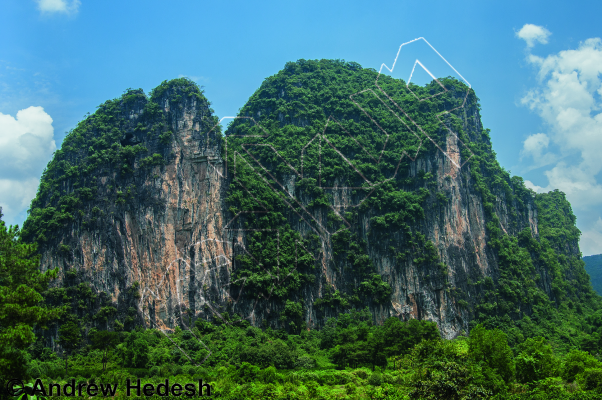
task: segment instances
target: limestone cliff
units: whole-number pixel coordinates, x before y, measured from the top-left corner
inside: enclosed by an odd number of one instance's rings
[[[39,241],[43,269],[59,267],[58,288],[70,280],[89,284],[94,293],[106,293],[83,305],[96,317],[109,305],[116,311],[91,321],[97,326],[142,324],[163,329],[189,326],[196,318],[233,320],[235,314],[254,325],[297,330],[323,326],[328,318],[347,308],[368,306],[378,323],[390,316],[434,320],[447,339],[469,329],[469,322],[476,317],[487,287],[498,284],[502,268],[499,245],[491,246],[493,231],[514,238],[527,231],[531,240],[539,240],[537,208],[534,197],[519,181],[506,175],[492,176],[488,165],[497,165],[488,136],[481,124],[477,98],[469,88],[447,81],[445,95],[431,112],[420,99],[402,91],[406,84],[386,77],[375,87],[376,72],[349,63],[319,65],[295,64],[265,81],[223,135],[206,99],[194,84],[182,79],[163,84],[148,97],[140,91],[129,91],[121,98],[107,103],[72,131],[48,168],[24,229],[29,238]],[[553,300],[553,276],[548,267],[535,263],[536,286]],[[518,301],[506,313],[517,317],[529,312],[529,304]],[[334,65],[344,80],[328,84],[325,67]],[[316,95],[323,87],[344,87],[325,100]]]

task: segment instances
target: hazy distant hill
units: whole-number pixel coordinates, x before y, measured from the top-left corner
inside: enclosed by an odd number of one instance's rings
[[[602,295],[602,254],[598,254],[600,255],[595,255],[583,257],[583,259],[586,265],[585,268],[587,273],[590,275],[593,288],[597,293]]]

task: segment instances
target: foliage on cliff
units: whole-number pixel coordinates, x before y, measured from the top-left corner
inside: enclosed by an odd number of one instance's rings
[[[450,91],[421,102],[409,92],[404,82],[384,76],[378,82],[390,98],[384,101],[374,96],[376,71],[338,60],[299,61],[266,80],[225,132],[223,157],[235,174],[226,193],[234,229],[246,229],[246,252],[238,253],[232,278],[253,299],[271,298],[280,329],[251,327],[235,313],[222,313],[223,319],[197,320],[193,329],[186,332],[177,327],[167,336],[155,330],[136,329],[137,283],[123,291],[117,308],[106,293],[95,293],[75,270],[65,270],[64,285],[44,292],[48,304],[69,310],[58,322],[61,340],[72,342],[71,369],[64,373],[63,363],[40,339],[30,350],[29,376],[46,376],[59,381],[72,375],[79,382],[118,381],[137,376],[153,382],[175,374],[181,380],[209,377],[222,398],[239,398],[250,393],[267,398],[479,398],[595,398],[601,389],[602,315],[600,298],[592,290],[577,245],[580,234],[565,195],[557,191],[537,195],[525,187],[520,177],[511,177],[496,161],[488,131],[481,128],[475,92],[449,77],[441,80]],[[154,200],[135,183],[136,178],[156,171],[173,156],[166,150],[173,139],[174,115],[192,104],[203,112],[199,120],[201,133],[210,130],[218,122],[198,87],[184,78],[162,83],[147,96],[140,90],[128,90],[121,98],[107,102],[70,132],[44,173],[21,236],[68,255],[73,249],[57,240],[68,223],[77,230],[90,227],[105,215]],[[448,131],[435,115],[460,105],[467,94],[464,111],[447,113],[442,119],[460,135],[462,159],[471,161],[458,174],[481,195],[487,223],[487,242],[495,274],[485,277],[476,265],[469,265],[467,276],[452,288],[435,244],[430,239],[427,221],[447,206],[448,194],[439,190],[442,171],[412,170],[412,159],[425,160],[447,145]],[[374,257],[390,257],[398,270],[414,264],[422,281],[444,290],[473,321],[469,339],[463,335],[452,341],[440,340],[435,324],[424,321],[389,319],[376,326],[370,311],[388,305],[392,291],[386,276],[378,274]],[[320,288],[313,305],[322,315],[335,315],[321,330],[308,331],[302,293]],[[321,270],[321,245],[330,239],[337,290]],[[520,225],[532,204],[537,209],[539,235]],[[419,98],[427,98],[439,89],[435,83],[423,87],[409,86]],[[394,115],[392,99],[408,113],[401,120]],[[102,336],[113,336],[110,348],[98,344]],[[498,214],[504,207],[510,216],[503,226]],[[6,243],[16,244],[14,230]],[[342,192],[353,207],[341,203]],[[409,129],[414,120],[423,130]]]
[[[525,188],[522,178],[510,176],[495,160],[489,161],[483,157],[474,157],[471,161],[471,172],[485,201],[485,207],[489,220],[488,224],[489,244],[496,250],[499,261],[499,276],[496,282],[489,278],[481,279],[469,284],[476,286],[478,295],[473,307],[474,319],[472,324],[482,323],[489,327],[499,328],[508,333],[510,342],[514,345],[530,337],[539,336],[547,338],[563,353],[578,347],[596,353],[602,351],[602,331],[595,317],[602,306],[602,299],[593,291],[578,248],[580,232],[575,225],[576,219],[564,194],[557,190],[542,194],[536,194]],[[537,209],[539,234],[536,238],[529,228],[525,228],[516,235],[510,235],[505,232],[492,204],[500,198],[505,199],[507,205],[524,202],[528,197],[532,197]],[[490,146],[484,154],[494,154]],[[471,148],[477,155],[476,146],[470,143]],[[513,190],[507,191],[511,182]]]
[[[57,250],[69,253],[71,249],[56,242],[67,225],[72,224],[79,230],[94,226],[97,220],[116,210],[128,207],[138,207],[153,200],[153,194],[144,192],[144,188],[135,184],[135,178],[152,174],[155,168],[161,168],[171,157],[168,144],[173,140],[174,118],[188,104],[192,103],[200,110],[199,117],[200,129],[207,130],[216,124],[217,120],[212,114],[209,103],[197,85],[185,77],[163,82],[147,96],[142,89],[127,89],[120,98],[107,101],[99,106],[95,113],[87,116],[66,136],[60,149],[56,151],[41,177],[38,191],[31,204],[28,217],[23,226],[22,235],[24,239],[45,246],[55,246]]]
[[[252,254],[241,258],[237,278],[254,284],[253,296],[276,294],[276,284],[270,276],[294,276],[286,281],[278,281],[278,295],[297,297],[303,286],[313,284],[312,267],[319,262],[310,244],[332,239],[337,282],[343,282],[344,287],[334,290],[325,276],[321,277],[325,290],[314,305],[341,311],[367,303],[386,304],[391,296],[390,286],[377,272],[359,228],[368,223],[372,250],[395,256],[400,267],[405,263],[419,264],[425,279],[435,282],[445,281],[445,265],[440,263],[438,251],[422,232],[426,209],[436,208],[445,202],[445,195],[435,191],[435,176],[422,170],[414,177],[408,176],[411,161],[445,146],[447,131],[435,117],[437,113],[460,106],[467,94],[469,108],[478,100],[469,88],[450,78],[441,79],[450,90],[442,95],[427,101],[418,101],[402,82],[383,75],[379,84],[408,114],[401,120],[393,111],[394,103],[382,100],[376,94],[376,71],[339,60],[300,60],[295,63],[287,63],[283,70],[266,80],[240,111],[239,118],[231,122],[226,133],[228,168],[237,175],[230,186],[227,201],[241,228],[257,231],[248,237]],[[419,98],[431,96],[439,87],[435,82],[425,87],[411,86]],[[292,260],[304,255],[303,263],[278,263],[278,256]],[[350,204],[339,206],[332,202],[344,195]],[[448,115],[448,123],[460,124],[458,116]],[[275,231],[281,232],[279,245],[273,238]],[[417,129],[411,121],[418,123],[423,130]],[[248,262],[253,257],[255,270]]]
[[[252,277],[256,294],[274,293],[274,274],[311,277],[312,261],[306,256],[303,264],[277,264],[277,255],[293,260],[302,244],[304,254],[313,255],[310,244],[325,230],[332,233],[333,260],[338,287],[335,291],[322,275],[323,294],[314,304],[323,310],[327,307],[338,312],[365,304],[386,304],[390,295],[389,283],[375,271],[374,258],[395,256],[397,267],[417,265],[422,280],[452,293],[461,307],[467,309],[474,325],[480,322],[506,331],[513,345],[536,335],[546,336],[563,352],[578,346],[593,351],[602,351],[602,333],[586,321],[601,305],[600,297],[592,291],[579,254],[577,222],[563,193],[556,191],[538,195],[526,188],[521,177],[512,177],[497,162],[488,130],[481,128],[478,99],[472,90],[450,77],[440,80],[449,91],[430,98],[440,87],[434,82],[421,88],[410,84],[411,93],[403,81],[380,75],[379,84],[388,98],[375,85],[376,71],[339,60],[299,60],[263,82],[225,132],[228,143],[227,162],[236,175],[229,189],[228,204],[243,228],[259,230],[250,239],[252,254],[261,266],[251,270],[251,264],[239,264],[238,277]],[[447,195],[437,189],[443,171],[410,171],[411,159],[427,159],[445,145],[449,134],[446,125],[459,135],[461,158],[470,162],[461,170],[462,179],[481,195],[486,219],[489,262],[498,268],[488,277],[476,265],[469,265],[465,283],[457,277],[455,288],[449,285],[446,265],[440,262],[438,250],[429,239],[428,224],[446,204]],[[278,283],[280,295],[298,299],[304,285],[313,285],[312,279],[297,278]],[[539,235],[525,227],[530,207],[537,208]],[[277,229],[289,237],[288,247],[279,249],[269,238]],[[342,198],[358,207],[334,204]],[[368,243],[361,236],[366,231],[372,254],[367,254]],[[503,227],[499,212],[509,213]]]

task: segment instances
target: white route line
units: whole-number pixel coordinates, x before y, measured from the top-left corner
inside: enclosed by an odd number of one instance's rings
[[[225,267],[231,275],[235,248],[239,248],[256,262],[260,267],[273,281],[267,296],[262,292],[255,298],[250,316],[254,319],[255,308],[262,297],[269,300],[277,283],[282,284],[297,270],[299,258],[298,245],[317,262],[313,253],[303,246],[302,240],[294,239],[295,251],[295,268],[291,269],[285,277],[281,279],[280,256],[280,229],[247,229],[230,227],[242,214],[269,214],[266,204],[255,196],[251,192],[236,175],[237,159],[243,159],[245,164],[271,188],[288,207],[320,237],[323,251],[327,237],[340,231],[330,233],[307,208],[296,199],[254,155],[249,152],[249,148],[263,146],[271,149],[300,179],[304,177],[304,157],[306,149],[319,136],[319,169],[318,174],[319,188],[323,190],[360,189],[369,191],[357,205],[329,205],[330,209],[339,216],[348,228],[352,225],[335,209],[359,207],[377,187],[395,178],[404,156],[415,162],[423,143],[422,139],[373,89],[365,89],[348,97],[385,135],[386,139],[377,161],[371,153],[332,116],[327,119],[322,133],[315,136],[302,148],[300,156],[300,173],[271,144],[261,143],[242,143],[241,147],[260,167],[288,196],[281,194],[266,178],[263,174],[259,173],[243,155],[236,151],[233,154],[234,163],[233,182],[237,182],[255,201],[265,211],[240,211],[222,227],[222,231],[275,231],[277,238],[276,275],[274,275],[248,251],[242,243],[213,239],[202,240],[188,246],[188,249],[199,246],[199,252],[206,253],[200,248],[205,242],[222,243],[222,251],[228,251],[230,258],[224,253],[195,262],[194,266],[195,276],[193,282],[195,286],[202,284],[202,293],[205,293],[205,282],[215,270]],[[471,88],[470,83],[425,39],[421,37],[402,44],[399,48],[391,68],[383,63],[378,73],[375,84],[378,88],[413,125],[425,136],[459,169],[473,156],[472,151],[459,139],[457,135],[440,117],[464,107]],[[462,104],[458,107],[435,114],[436,119],[472,154],[460,166],[390,97],[378,83],[383,68],[393,72],[402,48],[407,45],[422,39],[469,87]],[[403,150],[392,177],[377,183],[370,182],[355,166],[326,136],[328,126],[332,120],[376,163],[380,163],[391,135],[353,98],[363,92],[371,92],[419,141],[418,149],[413,157]],[[350,187],[322,187],[322,139],[362,178],[368,186]],[[416,58],[406,86],[416,99],[420,102],[449,91],[420,61]],[[203,364],[212,354],[210,348],[203,343],[185,323],[182,308],[186,306],[182,298],[184,293],[180,293],[180,284],[190,276],[192,265],[184,258],[178,257],[167,266],[161,280],[155,288],[163,288],[168,274],[173,273],[178,313],[181,324],[204,346],[208,353],[199,365]],[[445,91],[421,100],[409,87],[416,65],[420,65]],[[220,178],[226,180],[228,175],[228,142],[230,138],[269,138],[269,133],[251,117],[242,116],[238,117],[224,117],[205,134],[213,132],[226,119],[250,119],[265,135],[225,135],[225,157],[223,174],[211,162],[207,163]],[[161,296],[161,289],[156,293],[147,286],[142,291],[139,307],[145,317],[153,324],[193,363],[192,358],[179,346],[168,335],[144,310],[145,297],[166,303],[167,299]],[[235,302],[240,301],[248,276],[225,283],[225,287],[242,284]],[[172,267],[175,262],[184,262],[184,276],[176,279],[176,270]],[[287,197],[300,207],[320,229],[320,232],[288,201]],[[206,306],[226,324],[231,324],[202,296]],[[197,277],[197,267],[212,263],[217,266],[203,269],[202,279]],[[159,305],[159,310],[167,304]],[[216,261],[225,260],[223,264]]]
[[[375,84],[384,95],[411,121],[455,166],[459,169],[475,155],[471,149],[462,142],[455,132],[444,123],[439,116],[446,114],[450,114],[454,111],[464,107],[471,88],[471,84],[428,42],[425,38],[420,37],[400,45],[391,69],[383,63],[379,71]],[[447,152],[442,149],[430,136],[426,134],[420,126],[414,122],[411,118],[381,87],[378,83],[381,74],[384,67],[392,73],[394,69],[402,48],[406,45],[410,44],[419,40],[422,40],[467,84],[469,89],[467,90],[461,106],[435,114],[435,116],[439,121],[471,154],[461,165],[458,165]],[[421,99],[413,92],[409,86],[417,62],[447,93],[447,88],[418,60],[416,60],[413,67],[409,80],[406,84],[406,88],[412,93],[417,100],[421,102],[439,95],[445,92],[440,92],[427,98]]]
[[[312,230],[322,238],[322,234],[311,225],[307,221],[287,200],[286,198],[281,196],[278,192],[263,175],[259,174],[248,161],[247,159],[243,157],[239,152],[235,152],[235,164],[237,159],[236,156],[241,156],[240,158],[245,161],[250,168],[271,188],[274,193],[279,195],[282,201],[305,222],[309,225]],[[306,209],[304,205],[299,202],[295,197],[290,196],[293,201],[308,215],[313,219],[316,224],[322,228],[322,233],[329,234],[328,230]],[[251,154],[246,150],[245,150],[259,165],[280,187],[288,193],[283,185]],[[238,181],[242,186],[242,182]]]
[[[391,68],[390,68],[383,63],[379,71],[379,76],[382,72],[383,67],[387,68],[390,72],[394,72],[393,71],[401,50],[403,46],[410,44],[419,40],[423,40],[434,52],[451,68],[467,83],[469,87],[471,87],[470,83],[442,56],[423,36],[418,38],[414,39],[405,43],[401,44],[396,55],[395,59]]]
[[[171,343],[178,348],[183,355],[187,357],[190,362],[194,363],[191,357],[179,346],[174,342],[164,329],[151,318],[149,314],[144,312],[145,307],[144,304],[144,298],[147,291],[151,293],[155,299],[164,300],[151,289],[149,288],[144,288],[142,292],[141,299],[138,305],[138,308],[150,323],[154,325],[162,333],[166,336]],[[200,363],[195,365],[199,366],[205,362],[210,357],[212,353],[209,347],[199,338],[194,333],[194,331],[190,330],[185,322],[182,318],[182,313],[181,306],[184,305],[180,300],[181,296],[179,292],[179,286],[177,282],[181,282],[182,278],[176,280],[176,285],[178,303],[180,320],[183,326],[188,329],[198,342],[204,346],[208,353]],[[164,274],[159,286],[163,286],[163,282],[167,276],[167,274],[175,261],[182,261],[189,267],[191,265],[181,258],[178,258],[171,262]],[[189,247],[209,241],[218,241],[214,239],[208,239],[203,241],[197,242]],[[205,258],[202,263],[206,263]],[[215,258],[217,258],[223,255],[219,255]],[[218,312],[219,317],[223,319]],[[225,243],[227,242],[220,241],[219,242]],[[212,270],[210,267],[209,272]]]

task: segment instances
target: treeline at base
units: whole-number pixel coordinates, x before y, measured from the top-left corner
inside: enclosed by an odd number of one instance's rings
[[[441,340],[436,324],[426,321],[411,320],[406,323],[391,317],[382,325],[374,325],[368,309],[360,311],[354,310],[331,319],[322,330],[304,330],[298,335],[287,334],[284,330],[261,329],[250,326],[245,321],[224,316],[226,322],[214,323],[198,319],[191,330],[176,329],[170,334],[151,329],[125,332],[89,331],[85,341],[76,335],[70,339],[81,342],[79,349],[73,351],[67,361],[38,342],[29,351],[28,379],[40,377],[43,381],[64,384],[75,378],[75,383],[118,384],[117,397],[126,397],[126,379],[156,386],[169,378],[170,382],[182,384],[202,380],[210,383],[212,397],[228,399],[474,399],[487,398],[510,399],[602,399],[602,364],[600,355],[576,349],[560,355],[543,337],[532,337],[510,348],[505,332],[496,329],[488,330],[479,325],[472,329],[469,336],[460,336],[453,340]]]

